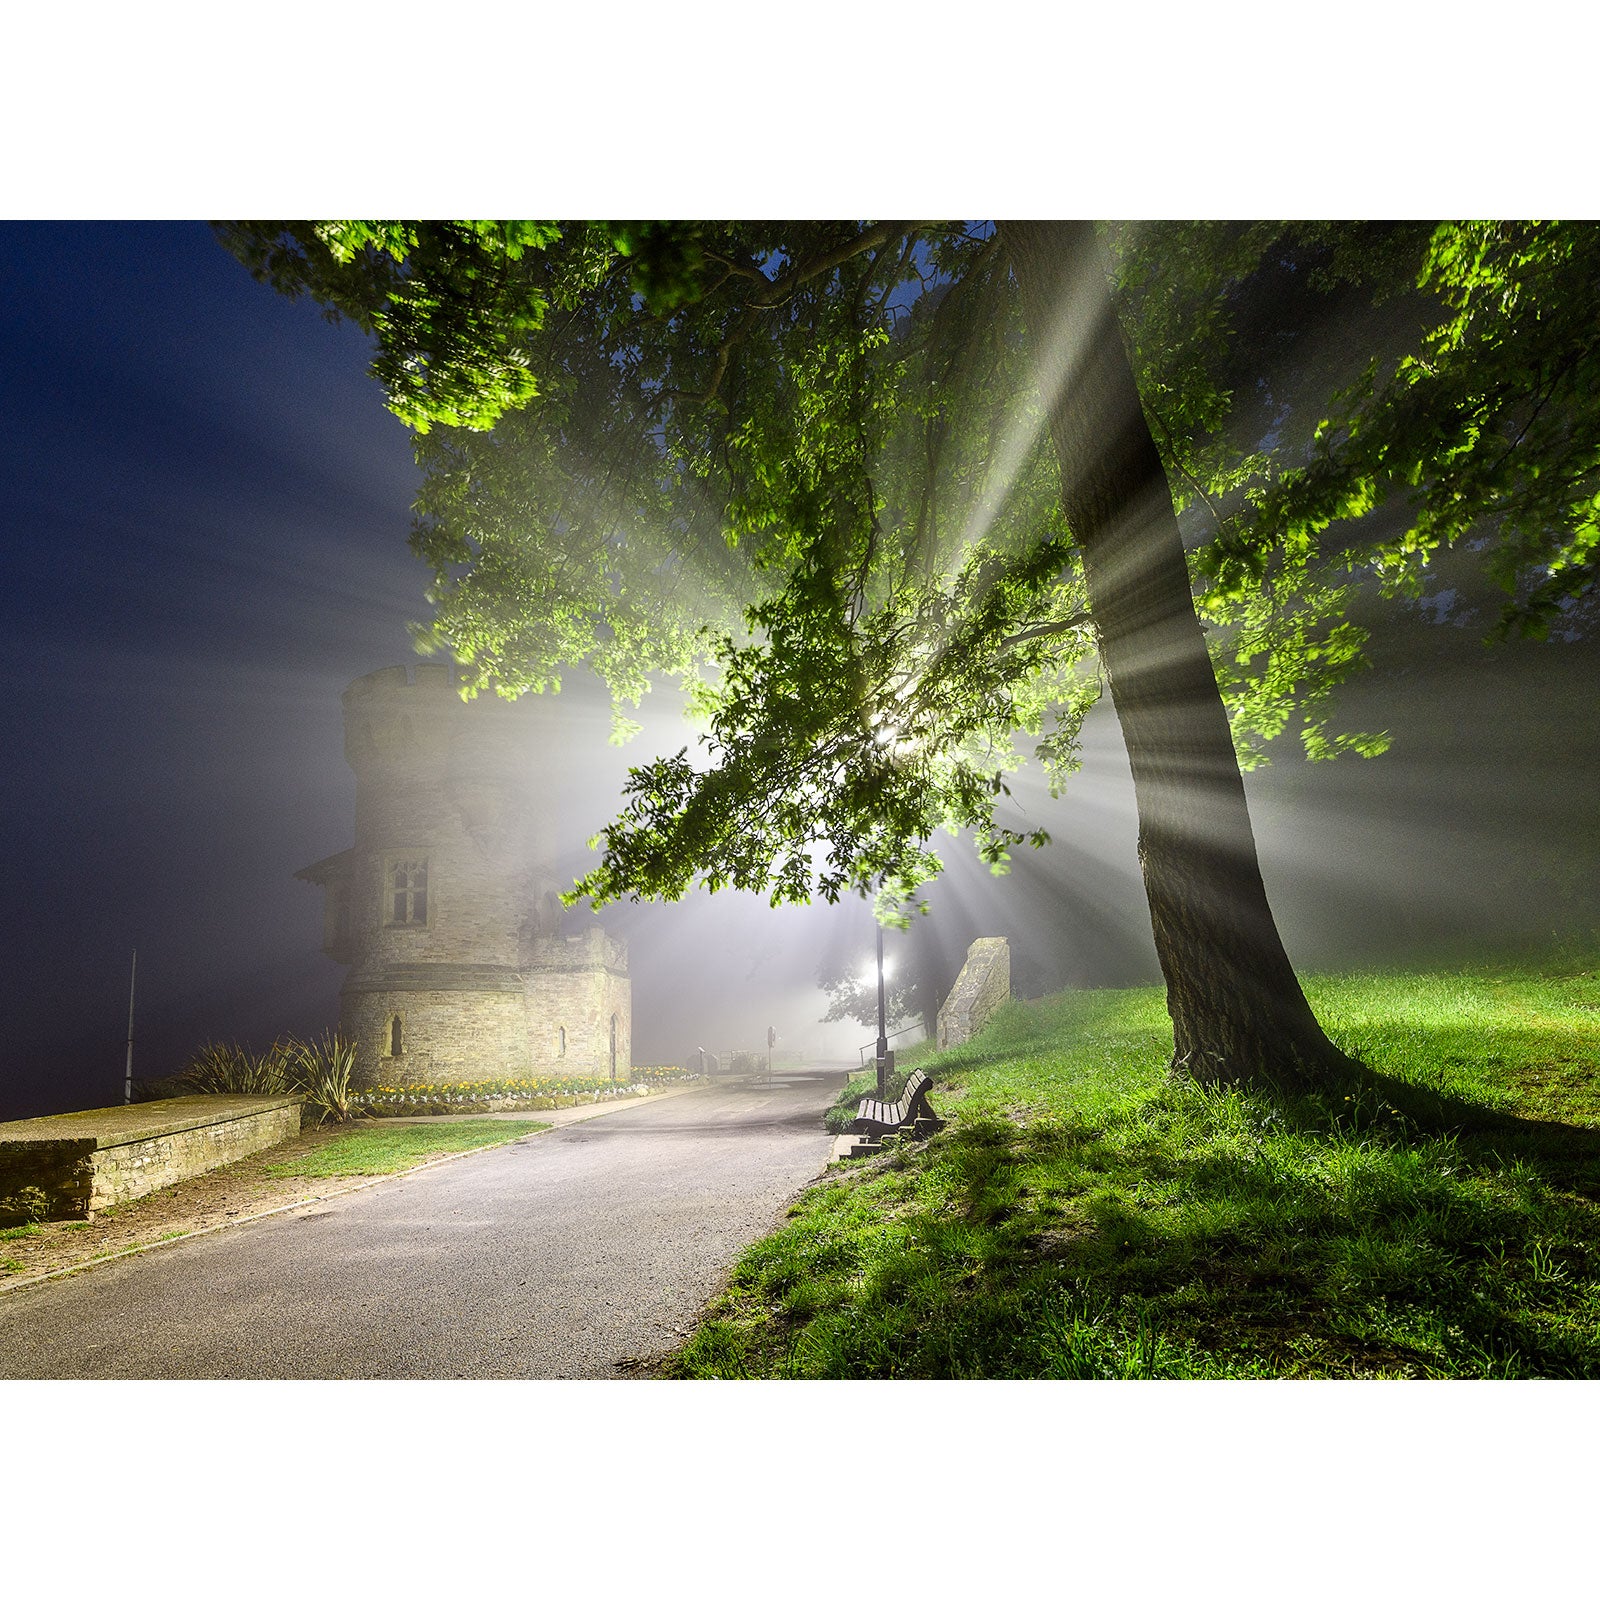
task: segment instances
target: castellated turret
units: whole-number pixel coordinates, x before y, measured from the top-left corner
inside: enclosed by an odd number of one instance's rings
[[[563,762],[550,705],[537,696],[510,703],[488,694],[463,703],[454,666],[423,664],[388,668],[355,680],[343,694],[345,756],[356,776],[355,846],[295,874],[325,890],[324,950],[350,969],[341,990],[340,1031],[357,1045],[357,1078],[362,1084],[448,1082],[550,1073],[626,1077],[630,1063],[631,1001],[625,945],[592,924],[579,933],[564,933],[552,858],[574,842],[550,837]]]

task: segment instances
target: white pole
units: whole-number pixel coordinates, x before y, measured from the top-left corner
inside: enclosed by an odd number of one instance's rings
[[[124,1104],[131,1104],[133,1051],[134,1004],[137,956],[136,947],[133,952],[130,976],[130,996],[124,1094]]]

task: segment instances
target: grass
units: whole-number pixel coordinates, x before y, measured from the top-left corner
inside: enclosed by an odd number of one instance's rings
[[[677,1377],[1600,1377],[1600,964],[1592,952],[1538,968],[1506,966],[1430,973],[1370,973],[1310,979],[1306,987],[1331,1036],[1369,1069],[1352,1094],[1288,1102],[1258,1093],[1201,1090],[1166,1076],[1170,1034],[1160,990],[1070,992],[1005,1008],[973,1044],[936,1056],[906,1054],[935,1074],[934,1106],[949,1125],[926,1144],[891,1150],[806,1191],[783,1228],[745,1253],[729,1287],[669,1369]],[[863,1075],[840,1101],[871,1091]]]
[[[358,1127],[295,1159],[266,1167],[266,1174],[277,1177],[323,1178],[391,1174],[442,1155],[505,1143],[547,1129],[551,1124],[535,1121],[480,1119],[432,1125]]]
[[[360,1127],[331,1140],[319,1148],[293,1160],[269,1166],[265,1171],[272,1176],[315,1178],[379,1175],[402,1171],[437,1156],[510,1142],[526,1135],[547,1130],[552,1124],[536,1121],[479,1119],[433,1125]]]

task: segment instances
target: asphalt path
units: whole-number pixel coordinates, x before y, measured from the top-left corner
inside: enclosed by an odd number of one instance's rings
[[[845,1081],[838,1070],[777,1073],[771,1084],[723,1085],[578,1122],[303,1209],[144,1253],[0,1296],[0,1378],[259,1379],[615,1378],[680,1343],[745,1246],[772,1229],[795,1194],[825,1167],[832,1146],[819,1115]]]

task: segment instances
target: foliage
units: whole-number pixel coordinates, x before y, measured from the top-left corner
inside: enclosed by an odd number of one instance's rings
[[[436,1125],[375,1126],[355,1128],[292,1160],[268,1166],[266,1172],[273,1177],[318,1178],[375,1175],[402,1171],[438,1156],[510,1142],[548,1129],[549,1124],[536,1121],[469,1120]]]
[[[279,1041],[264,1052],[251,1052],[236,1044],[206,1043],[178,1079],[182,1092],[194,1093],[282,1095],[294,1092],[291,1083],[292,1042]]]
[[[1278,463],[1250,493],[1248,511],[1230,527],[1210,563],[1215,587],[1226,595],[1254,584],[1265,552],[1316,546],[1336,553],[1349,566],[1369,566],[1388,594],[1420,595],[1429,561],[1439,549],[1465,542],[1480,551],[1488,574],[1508,596],[1499,627],[1540,637],[1581,619],[1600,561],[1600,351],[1593,336],[1596,285],[1600,280],[1600,229],[1590,223],[1448,222],[1432,232],[1417,280],[1438,302],[1439,314],[1387,373],[1376,356],[1356,381],[1333,398],[1304,463]],[[1402,513],[1386,523],[1375,514],[1393,502]]]
[[[631,1067],[629,1075],[631,1082],[641,1084],[665,1084],[694,1081],[699,1075],[682,1066],[673,1064],[648,1064]]]
[[[1018,731],[1039,736],[1054,771],[1075,765],[1077,726],[1099,687],[1076,670],[1090,643],[1013,302],[991,230],[948,225],[910,236],[885,224],[702,224],[630,239],[603,225],[571,225],[504,269],[556,313],[520,334],[539,394],[488,432],[437,425],[418,446],[425,473],[415,543],[438,573],[431,644],[470,664],[473,685],[510,693],[555,686],[564,663],[590,666],[625,704],[657,673],[675,673],[694,687],[710,769],[684,752],[633,774],[626,816],[605,833],[606,861],[575,890],[597,900],[733,884],[783,900],[885,890],[885,902],[903,902],[939,864],[923,842],[939,828],[970,829],[997,870],[1015,844],[1046,839],[995,818]],[[386,352],[404,344],[399,331],[376,326],[395,290],[384,262],[312,260],[315,230],[275,236],[268,224],[226,235],[259,275],[373,326]],[[494,300],[467,301],[436,293],[437,309],[492,323]],[[411,352],[428,365],[448,339]],[[412,278],[427,279],[428,264],[407,255]],[[385,232],[367,254],[404,243]]]
[[[395,222],[282,223],[220,226],[222,239],[257,279],[293,293],[308,291],[333,315],[349,317],[379,340],[373,368],[397,417],[424,434],[435,423],[481,428],[539,392],[529,365],[527,341],[541,327],[550,302],[539,284],[516,272],[518,262],[556,237],[550,226],[523,222],[450,222],[424,226]]]
[[[9,1218],[20,1218],[24,1220],[19,1229],[8,1230],[8,1236],[13,1236],[48,1219],[53,1208],[51,1198],[44,1190],[37,1186],[27,1184],[4,1196],[0,1196],[0,1214]]]
[[[473,686],[511,693],[557,686],[565,665],[592,667],[626,705],[665,672],[694,684],[705,747],[636,769],[600,866],[576,887],[595,901],[732,885],[785,900],[883,890],[884,909],[907,902],[939,865],[927,842],[941,827],[971,831],[992,865],[1045,835],[997,816],[1024,735],[1058,779],[1074,769],[1078,724],[1100,689],[1072,538],[1064,526],[1013,286],[990,225],[401,223],[227,224],[221,237],[258,277],[373,331],[392,407],[417,431],[425,476],[414,543],[437,572],[430,643],[469,664]],[[1179,503],[1196,506],[1196,581],[1242,760],[1254,765],[1298,714],[1306,754],[1377,753],[1385,736],[1329,729],[1329,694],[1363,659],[1366,633],[1348,615],[1355,585],[1414,595],[1433,551],[1471,542],[1512,597],[1505,622],[1535,633],[1577,617],[1592,582],[1600,524],[1600,366],[1589,336],[1600,235],[1591,224],[1181,224],[1113,229],[1119,296],[1144,401]],[[1396,305],[1368,371],[1354,375],[1318,354],[1318,315],[1365,301]]]
[[[907,1021],[920,1022],[937,1011],[940,997],[937,976],[919,949],[913,948],[903,959],[885,963],[884,999],[886,1024],[891,1032]],[[821,1021],[852,1020],[875,1029],[878,1021],[878,987],[875,967],[864,968],[860,960],[834,959],[823,963],[816,976],[820,987],[829,997],[829,1006]]]
[[[1386,736],[1328,731],[1332,690],[1362,664],[1369,632],[1350,618],[1365,593],[1411,604],[1426,595],[1441,554],[1454,548],[1501,594],[1500,634],[1571,635],[1590,625],[1600,523],[1600,355],[1591,339],[1600,230],[1587,223],[1451,222],[1436,224],[1162,224],[1121,232],[1119,287],[1141,385],[1178,503],[1191,506],[1197,589],[1244,765],[1255,765],[1298,713],[1306,755],[1377,754]],[[1473,621],[1454,583],[1431,582],[1440,612]],[[1344,340],[1324,336],[1331,318],[1358,330]],[[1270,341],[1288,354],[1264,364],[1260,349]]]
[[[615,1084],[607,1077],[579,1075],[547,1074],[456,1082],[377,1085],[355,1091],[351,1096],[351,1107],[376,1115],[448,1114],[463,1109],[491,1107],[507,1109],[555,1104],[580,1099],[595,1099],[631,1092],[628,1086]]]
[[[356,1056],[354,1043],[330,1032],[311,1042],[291,1041],[284,1047],[285,1077],[304,1098],[306,1105],[317,1111],[319,1123],[329,1120],[344,1122],[350,1119],[355,1106],[350,1083]]]
[[[1368,1089],[1327,1103],[1200,1088],[1166,1076],[1160,991],[1071,992],[1003,1009],[975,1042],[939,1055],[934,1103],[949,1127],[928,1142],[845,1169],[801,1198],[784,1227],[746,1252],[721,1300],[674,1362],[675,1376],[918,1377],[1600,1376],[1600,1221],[1594,1175],[1600,1144],[1600,1096],[1590,1066],[1600,1045],[1600,967],[1592,950],[1563,965],[1318,977],[1309,986],[1341,1044],[1368,1062]]]
[[[262,1052],[251,1052],[236,1044],[208,1043],[173,1083],[178,1093],[298,1095],[318,1114],[317,1121],[347,1121],[358,1105],[349,1085],[355,1062],[355,1044],[330,1031],[313,1041],[283,1038]]]

